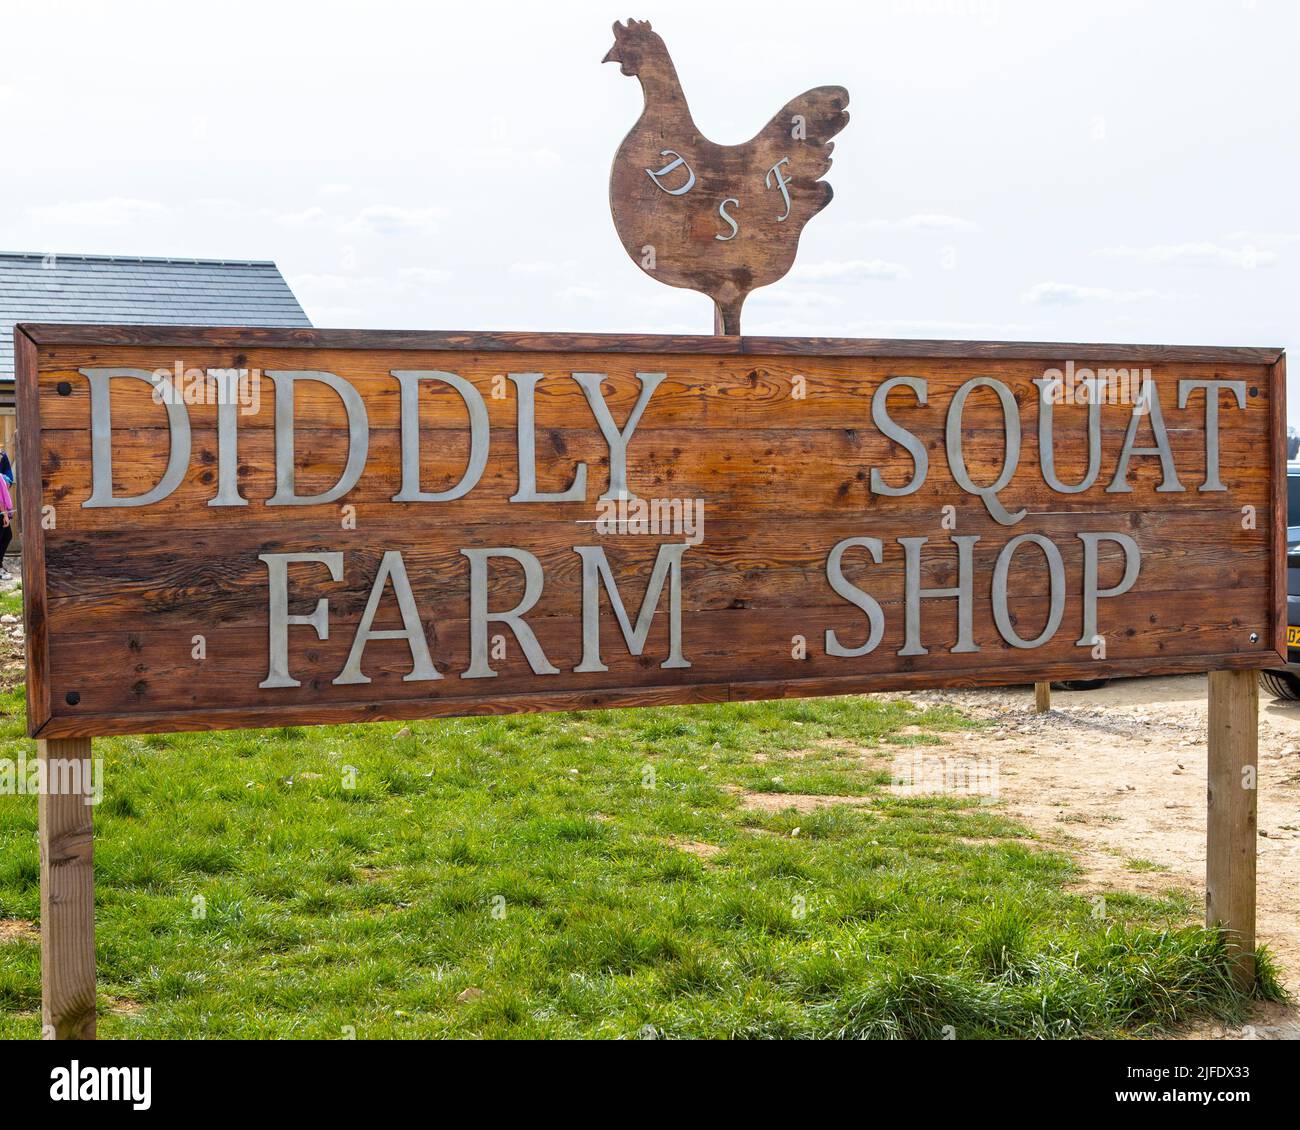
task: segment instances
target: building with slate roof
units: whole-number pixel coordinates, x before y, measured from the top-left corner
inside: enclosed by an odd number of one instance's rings
[[[12,436],[15,428],[13,328],[19,322],[60,323],[235,325],[286,327],[310,327],[310,320],[273,262],[146,258],[117,256],[17,254],[0,253],[0,439],[12,455]]]

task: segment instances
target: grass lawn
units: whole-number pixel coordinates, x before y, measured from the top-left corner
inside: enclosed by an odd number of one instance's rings
[[[1247,1003],[1230,989],[1220,940],[1194,925],[1200,901],[1177,891],[1160,900],[1113,893],[1100,905],[1067,889],[1074,866],[989,806],[958,798],[892,798],[888,787],[895,755],[972,724],[954,713],[859,697],[795,702],[99,740],[106,794],[95,815],[101,1037],[1011,1037],[1153,1034],[1183,1019],[1240,1017]],[[0,1038],[37,1038],[39,1031],[38,869],[35,797],[0,795]],[[0,696],[0,757],[35,756],[24,730],[21,686]],[[752,807],[783,792],[852,798],[811,812]],[[1266,957],[1261,994],[1279,995]]]

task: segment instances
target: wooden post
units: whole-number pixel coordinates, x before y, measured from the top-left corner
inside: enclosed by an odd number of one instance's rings
[[[1206,924],[1226,930],[1235,953],[1235,977],[1243,991],[1253,986],[1255,974],[1257,777],[1258,715],[1257,673],[1253,670],[1212,671],[1209,675],[1207,808]]]
[[[1035,694],[1035,708],[1037,713],[1041,713],[1048,712],[1051,708],[1051,686],[1050,682],[1035,682],[1034,686]]]
[[[90,738],[38,740],[38,753],[45,777],[38,804],[40,859],[42,992],[42,1035],[48,1039],[94,1039],[96,1032],[96,984],[93,870],[93,807],[88,801],[92,751]],[[80,762],[80,790],[67,789],[71,762]]]

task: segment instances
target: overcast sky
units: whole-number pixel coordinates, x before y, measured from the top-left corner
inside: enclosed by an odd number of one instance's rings
[[[5,2],[0,90],[0,250],[274,259],[318,326],[711,332],[709,300],[649,280],[625,257],[610,221],[606,186],[611,157],[641,110],[638,83],[599,61],[611,44],[613,18],[649,18],[672,52],[698,125],[715,142],[743,142],[800,90],[832,82],[849,88],[851,122],[836,144],[833,203],[807,225],[793,275],[749,299],[745,333],[1269,345],[1300,345],[1300,85],[1290,63],[1300,31],[1300,5],[1291,0],[863,0],[859,3],[653,0],[639,11],[598,3],[251,3]],[[1291,422],[1300,425],[1300,363],[1292,364]]]

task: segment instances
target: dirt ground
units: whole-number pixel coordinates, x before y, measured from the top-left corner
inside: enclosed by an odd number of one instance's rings
[[[952,734],[946,747],[926,747],[926,753],[988,759],[996,766],[996,789],[1005,811],[1072,855],[1085,870],[1079,889],[1157,893],[1174,886],[1203,893],[1205,858],[1207,679],[1203,676],[1119,680],[1094,691],[1053,691],[1051,712],[1034,714],[1032,687],[900,694],[919,705],[945,703],[992,724],[985,730]],[[1258,938],[1275,954],[1289,990],[1300,998],[1300,703],[1284,703],[1261,693],[1258,813]],[[1262,1008],[1245,1030],[1192,1034],[1233,1038],[1300,1038],[1300,1009],[1274,1006]]]

